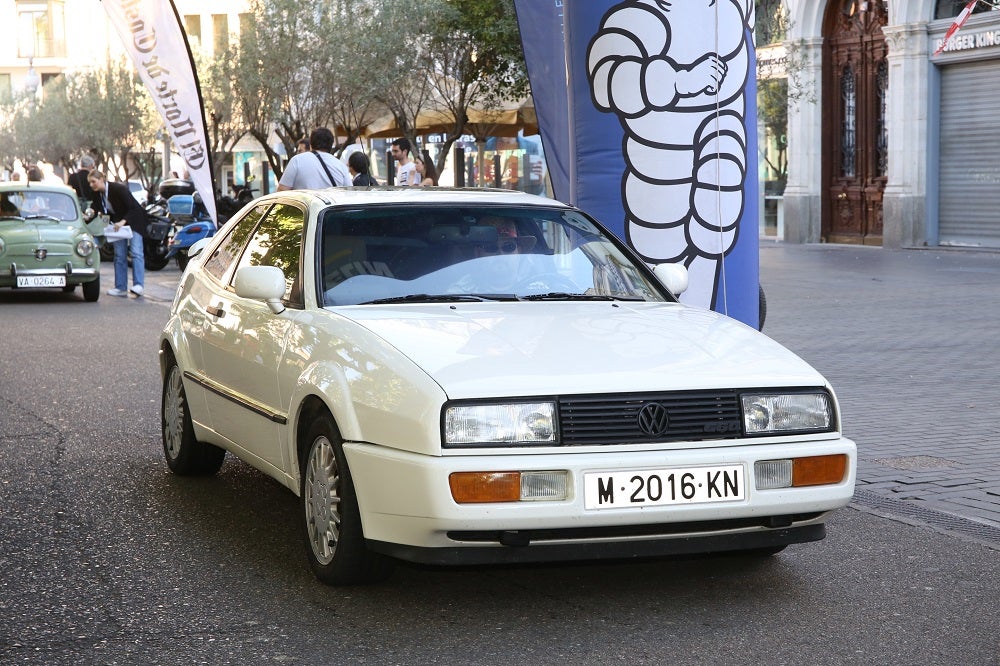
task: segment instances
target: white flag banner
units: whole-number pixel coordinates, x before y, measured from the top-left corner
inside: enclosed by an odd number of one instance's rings
[[[172,139],[174,148],[184,160],[191,178],[213,220],[217,219],[210,151],[198,79],[184,31],[172,0],[102,0],[112,24],[119,34],[142,80],[148,89]]]

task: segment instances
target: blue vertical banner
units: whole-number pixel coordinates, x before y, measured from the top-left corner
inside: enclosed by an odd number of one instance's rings
[[[757,237],[756,101],[753,0],[515,0],[534,99],[548,161],[566,161],[567,185],[562,190],[553,182],[556,197],[583,208],[623,238],[649,263],[683,263],[689,270],[690,286],[681,301],[716,310],[756,327],[758,322],[759,255]],[[566,95],[565,107],[553,106],[552,98],[561,92]],[[566,133],[568,147],[546,139]],[[561,64],[551,50],[562,38]],[[566,130],[545,128],[548,122],[562,123]],[[537,40],[549,41],[545,47],[530,43]],[[553,17],[553,4],[558,11],[558,24]]]

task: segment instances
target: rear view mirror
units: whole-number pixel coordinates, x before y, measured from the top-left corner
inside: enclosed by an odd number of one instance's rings
[[[235,287],[237,295],[242,298],[265,301],[274,314],[279,314],[286,309],[281,301],[286,289],[285,277],[281,269],[271,266],[247,266],[237,270],[235,277]]]
[[[688,288],[689,282],[688,270],[682,265],[670,263],[662,263],[655,266],[653,269],[654,274],[657,278],[666,288],[672,294],[676,297],[681,295]]]

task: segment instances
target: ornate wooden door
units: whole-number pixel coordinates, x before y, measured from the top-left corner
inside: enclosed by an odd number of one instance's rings
[[[824,175],[823,236],[829,242],[882,245],[882,197],[887,178],[888,156],[886,113],[888,74],[885,39],[882,29],[887,23],[886,0],[830,0],[826,18],[824,64]]]

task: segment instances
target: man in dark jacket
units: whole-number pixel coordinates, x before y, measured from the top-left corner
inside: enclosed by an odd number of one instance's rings
[[[93,208],[97,211],[108,215],[116,231],[127,225],[132,231],[131,239],[112,240],[115,256],[114,263],[115,287],[107,292],[111,296],[127,297],[130,291],[138,297],[143,295],[144,267],[143,236],[146,232],[147,222],[147,213],[133,197],[127,185],[108,181],[102,172],[94,170],[89,173],[88,180],[92,193]],[[133,285],[128,291],[128,256],[130,249],[132,256]]]
[[[86,155],[81,158],[79,163],[80,169],[69,176],[68,183],[77,193],[78,197],[82,199],[91,200],[93,193],[89,186],[88,177],[90,173],[96,166],[95,161],[90,155]]]

